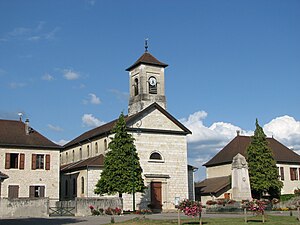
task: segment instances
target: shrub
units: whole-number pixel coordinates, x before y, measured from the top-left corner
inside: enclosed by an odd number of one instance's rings
[[[293,198],[294,197],[296,196],[293,194],[285,194],[280,196],[280,201],[283,202],[287,201]]]
[[[208,205],[213,205],[217,204],[217,202],[212,200],[209,200],[205,203]]]
[[[91,211],[92,215],[103,215],[104,213],[103,214],[104,210],[102,208],[98,209],[100,208],[95,209],[95,207],[91,205],[89,207]]]
[[[200,215],[200,214],[202,211],[202,206],[201,202],[195,201],[191,201],[187,199],[186,199],[181,202],[180,203],[178,207],[185,215],[194,217]]]

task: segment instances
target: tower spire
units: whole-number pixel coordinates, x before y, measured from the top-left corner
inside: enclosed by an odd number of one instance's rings
[[[146,38],[145,41],[145,52],[148,52],[148,38]]]

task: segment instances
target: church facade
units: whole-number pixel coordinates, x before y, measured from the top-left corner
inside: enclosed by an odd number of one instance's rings
[[[146,50],[144,54],[131,66],[127,70],[129,73],[129,96],[128,114],[125,118],[128,132],[133,136],[143,172],[144,183],[147,188],[144,193],[136,193],[135,209],[144,209],[149,208],[160,211],[167,211],[175,209],[175,204],[180,200],[188,198],[193,198],[193,180],[188,180],[195,168],[187,165],[187,141],[186,136],[192,132],[166,111],[165,81],[165,69],[168,65],[159,61]],[[100,197],[94,194],[95,186],[104,167],[105,153],[109,151],[108,146],[110,139],[113,135],[111,131],[117,119],[101,126],[88,131],[77,137],[65,145],[61,155],[61,199],[71,199],[77,197]],[[123,210],[132,210],[133,206],[133,195],[123,194]]]

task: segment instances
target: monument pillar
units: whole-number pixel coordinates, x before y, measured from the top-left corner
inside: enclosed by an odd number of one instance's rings
[[[232,199],[233,199],[237,201],[246,200],[252,200],[251,193],[250,183],[248,169],[248,164],[244,156],[239,153],[234,157],[233,156],[232,169],[232,183],[231,181],[232,188]]]

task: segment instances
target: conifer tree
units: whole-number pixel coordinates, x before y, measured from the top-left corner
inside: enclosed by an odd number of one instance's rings
[[[259,199],[261,198],[264,192],[268,192],[271,197],[279,197],[281,188],[283,187],[282,182],[277,178],[279,177],[275,159],[274,159],[272,150],[270,148],[267,141],[266,136],[262,128],[258,123],[258,121],[256,118],[256,128],[254,134],[251,138],[251,142],[247,149],[247,158],[249,169],[249,173],[252,196]]]
[[[140,165],[139,158],[134,143],[134,139],[131,134],[127,133],[126,129],[126,125],[125,118],[122,112],[112,131],[114,135],[111,139],[111,141],[108,146],[110,150],[106,153],[104,163],[104,168],[94,190],[95,194],[103,195],[104,194],[110,194],[108,195],[119,193],[120,196],[123,193],[133,194],[136,192],[143,192],[145,188],[144,183],[142,176],[142,169]]]

